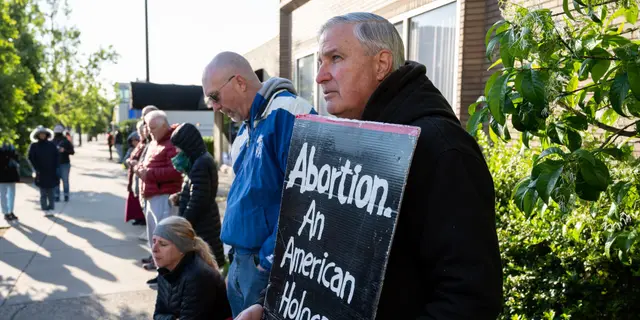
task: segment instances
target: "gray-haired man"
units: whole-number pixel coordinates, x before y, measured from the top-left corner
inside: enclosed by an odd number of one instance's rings
[[[425,65],[404,60],[404,47],[400,36],[392,24],[382,17],[369,13],[352,13],[330,19],[321,29],[319,40],[319,68],[316,82],[321,85],[329,113],[344,118],[417,126],[422,128],[410,171],[375,319],[470,319],[483,320],[496,319],[502,305],[502,271],[495,226],[494,189],[491,176],[477,143],[461,126],[448,102],[427,77]],[[254,305],[237,319],[254,319],[262,313],[262,307]]]

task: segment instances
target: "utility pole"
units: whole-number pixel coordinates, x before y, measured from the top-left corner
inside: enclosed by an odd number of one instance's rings
[[[146,80],[147,84],[150,80],[149,73],[149,46],[148,25],[148,11],[147,0],[145,0],[145,28],[146,48]]]

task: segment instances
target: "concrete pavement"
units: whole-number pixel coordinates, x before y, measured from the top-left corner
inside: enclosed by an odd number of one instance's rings
[[[18,223],[13,223],[0,238],[0,319],[151,319],[157,293],[144,282],[154,276],[155,272],[145,271],[140,265],[139,259],[150,255],[145,242],[136,239],[145,228],[124,222],[124,208],[126,196],[126,173],[121,166],[108,160],[108,150],[106,144],[102,142],[85,142],[72,158],[71,181],[71,202],[57,202],[55,218],[45,218],[39,207],[39,193],[36,187],[28,184],[18,184],[15,213],[20,219]],[[221,176],[220,200],[224,200],[224,196],[230,177]]]

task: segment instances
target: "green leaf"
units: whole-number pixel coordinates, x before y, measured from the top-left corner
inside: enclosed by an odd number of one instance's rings
[[[611,64],[611,60],[597,60],[597,61],[593,66],[591,69],[591,73],[593,81],[597,83],[608,70]]]
[[[489,93],[494,84],[498,78],[501,74],[501,72],[496,72],[492,74],[485,85],[484,95],[485,97],[489,97]]]
[[[543,202],[548,203],[549,197],[551,193],[555,188],[557,182],[561,175],[563,170],[564,162],[556,160],[547,160],[542,162],[535,166],[532,170],[532,178],[534,178],[536,182],[536,189],[538,192],[540,198]]]
[[[499,65],[502,63],[502,59],[501,58],[497,60],[486,70],[490,70]]]
[[[572,20],[576,20],[573,17],[569,8],[569,1],[567,0],[563,0],[563,7],[564,13]]]
[[[514,83],[514,88],[518,91],[516,92],[522,93],[522,82],[524,77],[524,73],[522,72],[518,72],[515,78]]]
[[[605,28],[607,28],[615,19],[624,15],[626,11],[627,10],[623,7],[620,7],[614,14],[610,16],[607,20],[605,24]]]
[[[563,144],[565,132],[564,126],[554,123],[550,123],[547,129],[546,133],[552,142],[559,144]]]
[[[574,75],[569,81],[567,84],[566,88],[566,92],[572,92],[576,90],[577,90],[579,81],[577,76]],[[576,105],[576,98],[574,94],[572,94],[567,97],[570,106],[573,107]]]
[[[527,216],[530,216],[537,201],[539,197],[537,191],[535,187],[535,182],[532,183],[530,176],[524,179],[517,185],[515,195],[514,194],[516,206]]]
[[[633,184],[631,182],[619,181],[618,180],[610,189],[610,195],[612,200],[617,204],[621,204],[627,196],[628,193]]]
[[[608,238],[605,243],[605,254],[607,258],[611,258],[610,253],[612,245],[616,242],[617,236],[618,235],[611,234]]]
[[[613,125],[617,120],[619,116],[617,112],[616,114],[616,111],[612,109],[607,109],[603,114],[600,119],[601,122],[608,125]]]
[[[564,151],[560,148],[556,147],[552,147],[545,149],[535,160],[535,162],[536,164],[544,158],[550,155],[555,154],[562,156],[563,160],[566,156],[566,155]]]
[[[609,155],[610,156],[617,160],[621,161],[625,159],[626,156],[624,152],[621,150],[617,148],[604,148],[606,149],[601,149],[597,151],[597,152]]]
[[[503,126],[497,122],[495,118],[492,118],[490,122],[490,126],[493,132],[504,141],[506,142],[510,140],[510,135],[508,129],[507,129]]]
[[[585,182],[585,180],[579,171],[576,176],[575,189],[576,193],[581,199],[589,201],[597,201],[599,198],[602,191],[601,190],[597,190]]]
[[[523,133],[522,131],[521,137],[522,143],[528,148],[530,148],[529,143],[531,139],[531,135],[528,131],[524,131]],[[517,118],[515,116],[511,118]]]
[[[566,131],[566,135],[564,136],[568,139],[565,141],[565,145],[567,145],[571,151],[574,151],[578,149],[582,146],[582,138],[579,132],[576,131],[572,129],[570,129]]]
[[[632,3],[630,7],[626,9],[625,13],[626,21],[631,24],[635,25],[638,19],[638,5]]]
[[[486,56],[489,61],[492,61],[494,51],[497,44],[501,42],[500,41],[502,37],[502,35],[497,35],[496,37],[492,38],[490,42],[488,44],[486,50]]]
[[[475,137],[479,126],[481,125],[483,118],[487,112],[488,108],[484,108],[480,110],[473,113],[467,123],[467,131],[474,137]]]
[[[595,164],[593,164],[588,161],[580,161],[580,172],[585,182],[593,189],[598,191],[602,191],[606,190],[610,182],[610,178],[609,171],[605,163],[595,157]]]
[[[515,112],[516,110],[513,101],[509,95],[507,95],[505,99],[503,110],[504,113],[507,114],[511,114]],[[511,92],[513,90],[512,89],[508,87],[507,90],[507,92]]]
[[[582,81],[586,80],[588,76],[591,69],[595,63],[595,60],[588,58],[583,61],[580,68],[578,75],[580,81]]]
[[[492,25],[487,32],[485,38],[485,45],[489,45],[487,44],[489,43],[494,30],[507,22],[503,21],[505,20],[499,20]]]
[[[512,68],[514,64],[515,58],[511,53],[511,49],[513,45],[514,39],[513,34],[513,30],[509,30],[501,37],[500,42],[500,54],[503,65],[507,68]]]
[[[534,70],[529,69],[523,72],[523,77],[521,86],[522,92],[523,97],[534,104],[540,106],[544,106],[546,103],[545,90],[547,83],[548,79],[548,75],[544,71]]]
[[[622,107],[623,103],[627,96],[630,88],[629,83],[627,76],[627,73],[620,73],[615,77],[610,89],[609,95],[609,99],[611,103],[613,109],[617,113],[621,115],[626,117],[626,115],[623,111]]]
[[[627,70],[628,80],[630,88],[636,99],[640,100],[640,66],[637,61],[630,61],[627,65]]]
[[[502,112],[505,101],[507,86],[507,82],[509,78],[509,74],[504,74],[499,77],[493,84],[489,92],[488,99],[489,108],[492,115],[500,125],[504,125],[506,119],[504,113]]]
[[[588,128],[588,124],[587,119],[583,116],[569,116],[564,119],[564,123],[568,126],[577,130],[587,130]]]

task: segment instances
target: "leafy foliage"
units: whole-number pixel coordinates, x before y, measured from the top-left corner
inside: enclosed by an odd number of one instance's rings
[[[526,148],[522,143],[517,141],[510,144],[498,141],[491,144],[483,131],[478,131],[478,137],[494,179],[496,194],[497,231],[499,236],[504,278],[504,309],[500,319],[636,319],[640,306],[636,303],[640,297],[640,256],[637,240],[638,235],[640,207],[638,188],[640,180],[638,168],[635,164],[605,158],[605,165],[610,166],[612,179],[619,180],[624,177],[628,182],[613,184],[605,195],[594,202],[580,201],[573,207],[570,214],[556,202],[527,202],[539,215],[528,215],[518,208],[523,197],[514,196],[512,191],[522,184],[519,180],[535,171],[536,155],[540,151],[539,147]],[[560,167],[555,161],[544,166],[538,178],[547,172],[547,178],[552,181]],[[543,195],[534,187],[526,191]]]
[[[530,173],[515,188],[515,204],[527,216],[540,212],[540,202],[548,206],[555,202],[566,213],[581,205],[581,200],[598,202],[615,185],[628,182],[625,177],[614,177],[611,166],[607,165],[609,159],[634,162],[632,145],[619,139],[637,137],[640,124],[640,41],[626,38],[637,29],[638,3],[634,0],[601,1],[563,0],[563,12],[554,13],[546,9],[529,9],[513,3],[504,3],[503,12],[504,20],[500,20],[489,29],[486,36],[487,58],[495,62],[490,69],[501,67],[494,72],[486,84],[485,95],[470,107],[469,131],[474,134],[482,123],[488,123],[492,140],[511,140],[511,129],[521,132],[521,140],[527,148],[534,142],[543,148],[533,161]]]
[[[38,125],[44,125],[50,127],[54,124],[61,123],[68,127],[76,127],[104,131],[108,124],[108,117],[115,103],[106,98],[108,93],[100,82],[99,74],[104,63],[116,62],[117,55],[111,48],[101,49],[85,58],[79,54],[80,33],[76,28],[59,24],[68,19],[70,12],[68,5],[60,0],[0,0],[0,140],[15,143],[24,154],[29,143],[29,132]]]

